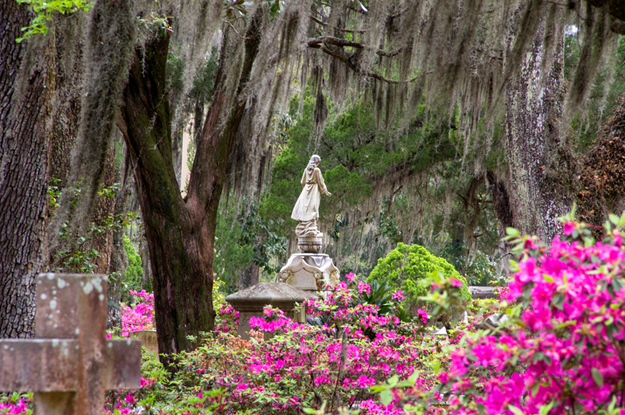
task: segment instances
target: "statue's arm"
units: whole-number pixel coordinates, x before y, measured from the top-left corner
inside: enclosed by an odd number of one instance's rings
[[[326,195],[331,196],[331,193],[328,191],[326,186],[322,175],[319,169],[317,167],[314,172],[315,180],[316,182],[319,186],[321,193],[325,193]]]

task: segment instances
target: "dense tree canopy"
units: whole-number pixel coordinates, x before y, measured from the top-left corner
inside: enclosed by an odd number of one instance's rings
[[[50,227],[51,247],[58,257],[68,257],[86,232],[104,232],[104,226],[86,219],[105,209],[96,200],[107,193],[107,172],[123,181],[124,190],[133,179],[151,264],[160,350],[167,354],[193,348],[192,336],[213,329],[215,315],[212,303],[215,254],[228,252],[215,234],[233,232],[228,210],[243,208],[240,245],[251,247],[245,253],[254,266],[275,267],[271,262],[284,253],[279,237],[290,237],[287,214],[297,195],[297,179],[312,152],[321,154],[327,184],[339,201],[322,207],[330,253],[347,269],[367,271],[398,242],[426,244],[445,254],[464,273],[469,272],[468,256],[506,254],[506,246],[496,244],[504,228],[512,225],[549,239],[556,231],[554,219],[569,210],[584,186],[606,187],[600,209],[613,209],[623,199],[618,190],[591,179],[605,164],[581,170],[587,146],[597,145],[589,154],[593,161],[606,145],[618,156],[622,110],[595,144],[595,135],[623,82],[622,53],[617,51],[618,33],[625,32],[622,0],[556,3],[537,0],[487,1],[347,0],[244,1],[188,1],[144,2],[95,0],[89,11],[75,11],[89,22],[84,34],[70,21],[77,16],[52,13],[46,42],[38,34],[15,46],[20,27],[28,26],[28,5],[2,0],[12,19],[12,38],[3,38],[2,60],[15,55],[14,71],[2,72],[2,148],[16,148],[27,136],[10,125],[55,126],[49,135],[32,137],[33,154],[42,154],[43,161],[30,165],[12,151],[1,153],[0,192],[19,188],[40,206],[27,220],[29,236],[23,240],[45,239],[44,178],[51,180],[49,171],[41,171],[48,150],[61,142],[73,148],[71,162]],[[33,263],[29,276],[52,263],[35,243],[36,249],[1,274],[3,298],[17,299],[32,311],[32,277],[22,289],[16,285],[24,263]],[[1,321],[13,321],[3,335],[28,335],[33,330],[14,321],[23,318],[0,302]],[[188,156],[181,151],[184,134],[190,134],[192,154],[188,183],[182,183],[181,170]],[[24,242],[2,238],[0,259]],[[14,216],[3,215],[0,230],[13,235]],[[30,99],[40,102],[41,114],[18,109]],[[226,275],[244,285],[258,278],[249,269],[245,277]],[[110,202],[104,222],[119,225]],[[33,173],[32,180],[8,174],[16,169]],[[48,80],[46,91],[35,88],[42,79]],[[108,260],[102,262],[101,272],[109,272]],[[22,165],[9,168],[15,155]],[[60,65],[69,54],[73,65]],[[69,79],[72,69],[76,74],[76,84]],[[24,93],[25,79],[33,91]],[[73,97],[73,109],[63,97]],[[52,83],[56,73],[65,75]]]

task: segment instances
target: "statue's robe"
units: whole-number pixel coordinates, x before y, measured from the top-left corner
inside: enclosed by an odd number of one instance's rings
[[[305,169],[301,181],[303,189],[296,203],[291,216],[294,219],[300,221],[300,224],[295,231],[299,237],[312,236],[318,232],[316,224],[319,214],[319,208],[321,193],[327,193],[328,192],[319,168]]]

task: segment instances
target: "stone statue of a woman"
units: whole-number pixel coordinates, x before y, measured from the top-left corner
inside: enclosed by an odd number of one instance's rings
[[[317,221],[319,217],[319,208],[321,193],[331,196],[326,187],[320,169],[317,167],[321,159],[318,155],[313,155],[310,160],[307,167],[304,171],[301,182],[303,188],[294,208],[291,217],[299,222],[295,232],[299,238],[320,238],[323,234],[318,230]]]

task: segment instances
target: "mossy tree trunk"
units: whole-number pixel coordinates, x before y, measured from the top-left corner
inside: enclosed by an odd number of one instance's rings
[[[552,50],[545,50],[543,42],[545,31],[545,21],[540,24],[531,46],[526,54],[518,74],[508,85],[506,93],[506,138],[505,143],[509,169],[509,180],[506,187],[512,219],[512,224],[523,233],[538,235],[541,239],[549,241],[558,233],[559,229],[556,218],[567,212],[572,205],[571,192],[557,176],[568,173],[563,170],[565,155],[568,151],[566,142],[562,138],[559,127],[564,96],[563,83],[563,44],[562,31],[554,30],[553,36],[559,36]]]
[[[53,79],[49,79],[49,39],[33,39],[19,44],[15,40],[22,35],[21,27],[28,26],[31,16],[26,5],[10,0],[1,0],[0,5],[0,26],[3,30],[0,44],[0,337],[31,337],[34,333],[36,275],[44,270],[46,265],[45,222],[47,211],[47,134],[45,120],[49,111],[49,94],[54,88]]]
[[[196,155],[189,182],[187,197],[183,199],[177,182],[172,156],[171,114],[166,94],[166,65],[169,43],[169,35],[158,34],[142,48],[137,49],[124,96],[120,126],[128,147],[133,165],[139,201],[141,207],[152,268],[155,299],[155,315],[159,350],[166,355],[160,359],[165,365],[171,363],[171,354],[195,347],[188,337],[213,330],[215,314],[212,303],[214,244],[218,206],[225,180],[229,156],[233,150],[236,133],[245,109],[246,100],[241,94],[247,81],[258,49],[259,35],[253,24],[246,37],[244,59],[228,50],[237,35],[226,28],[216,80],[216,90],[210,105],[202,134],[198,138]],[[241,71],[231,70],[238,65]]]

